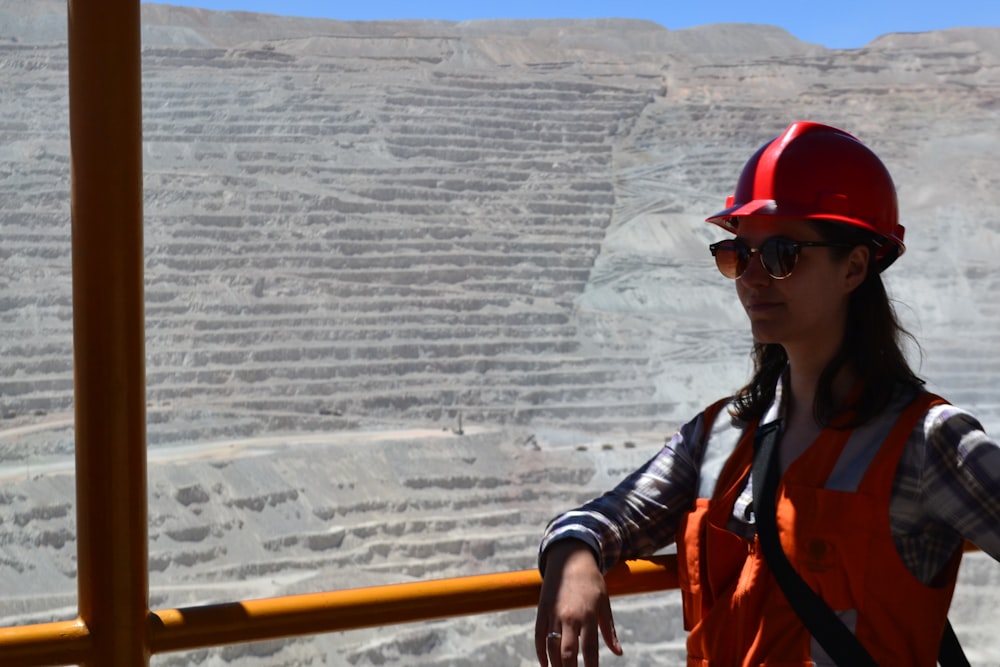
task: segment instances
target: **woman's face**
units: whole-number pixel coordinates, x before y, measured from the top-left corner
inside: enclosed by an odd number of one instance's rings
[[[800,249],[792,274],[783,279],[775,279],[763,268],[758,254],[754,254],[743,274],[735,281],[738,296],[750,320],[752,334],[756,342],[782,344],[790,358],[800,353],[829,355],[839,347],[845,326],[849,294],[864,280],[868,253],[866,248],[860,246],[851,250],[846,257],[837,258],[830,247],[805,247]],[[740,221],[737,238],[755,250],[768,238],[779,236],[795,241],[825,241],[818,231],[806,221],[745,218]]]

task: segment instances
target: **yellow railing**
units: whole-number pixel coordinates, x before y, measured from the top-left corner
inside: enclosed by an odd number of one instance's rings
[[[0,629],[0,666],[83,664],[88,667],[142,667],[157,653],[533,606],[537,602],[540,580],[536,571],[525,571],[157,611],[149,611],[143,291],[142,170],[140,0],[68,0],[74,367],[79,617],[75,620]],[[611,594],[644,592],[677,586],[671,556],[657,560],[629,562],[608,575]]]
[[[354,589],[155,611],[148,614],[144,636],[149,637],[148,655],[238,643],[500,611],[533,606],[537,602],[541,581],[536,570],[520,571]],[[83,619],[0,630],[0,665],[121,664],[106,662],[96,654],[94,642]],[[660,556],[645,560],[629,561],[611,570],[606,577],[610,595],[643,593],[677,587],[675,556]]]

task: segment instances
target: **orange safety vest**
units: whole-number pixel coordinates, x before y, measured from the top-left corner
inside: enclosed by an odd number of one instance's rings
[[[891,533],[889,509],[894,476],[907,440],[917,423],[940,398],[923,392],[901,412],[867,466],[838,466],[836,490],[829,488],[829,479],[853,431],[828,428],[785,472],[778,487],[777,522],[782,547],[798,573],[844,621],[879,665],[935,666],[938,650],[957,576],[961,548],[940,576],[940,586],[927,586],[914,577],[900,558]],[[677,537],[680,588],[683,596],[689,667],[809,667],[824,663],[825,654],[792,609],[764,560],[756,535],[751,542],[726,528],[752,464],[754,424],[746,429],[722,470],[711,498],[700,498],[681,522]],[[855,483],[845,485],[845,467]]]

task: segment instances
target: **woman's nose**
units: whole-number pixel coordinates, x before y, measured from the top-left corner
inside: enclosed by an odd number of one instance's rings
[[[772,280],[772,278],[763,266],[758,249],[754,250],[748,260],[746,268],[738,280],[746,286],[756,286],[766,284]]]

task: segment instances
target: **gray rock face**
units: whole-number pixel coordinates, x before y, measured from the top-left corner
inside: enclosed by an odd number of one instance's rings
[[[767,26],[722,25],[675,31],[641,20],[338,23],[143,5],[146,352],[150,466],[150,562],[153,608],[532,566],[538,534],[549,516],[604,489],[649,456],[675,427],[747,378],[749,337],[731,285],[717,274],[705,246],[720,233],[700,220],[721,207],[749,153],[797,118],[828,122],[858,135],[883,157],[897,181],[908,251],[886,276],[903,318],[922,345],[921,370],[935,390],[975,412],[994,433],[1000,424],[994,367],[1000,367],[997,194],[1000,190],[1000,28],[886,35],[859,50],[831,51]],[[0,368],[0,623],[72,617],[75,605],[69,176],[65,2],[0,0]],[[531,665],[530,611],[158,657],[157,664],[304,665],[324,654],[332,665]],[[675,595],[620,600],[618,625],[632,665],[675,664],[682,646]],[[994,563],[978,554],[966,564],[953,619],[977,664],[997,664]]]

